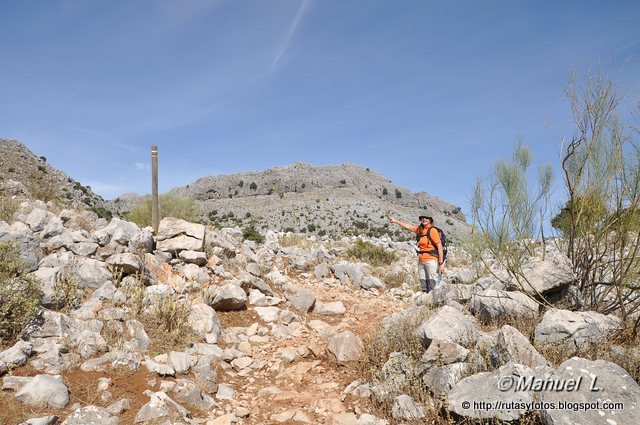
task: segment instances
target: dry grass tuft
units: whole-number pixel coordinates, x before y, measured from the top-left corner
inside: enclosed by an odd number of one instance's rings
[[[183,350],[201,339],[188,323],[188,319],[190,308],[186,303],[174,300],[172,297],[165,297],[152,312],[145,312],[139,318],[152,342],[149,348],[150,355],[165,353],[174,350]]]
[[[280,247],[298,247],[308,249],[313,245],[307,236],[298,234],[287,234],[278,238]]]
[[[26,324],[37,315],[42,297],[39,283],[29,272],[27,268],[20,258],[20,251],[13,243],[6,241],[0,241],[0,349],[14,344],[18,336]]]
[[[0,196],[0,220],[11,224],[13,220],[13,218],[17,212],[20,206],[20,202],[10,197],[6,196]]]
[[[549,362],[554,367],[575,356],[581,357],[591,360],[602,359],[617,364],[628,372],[636,381],[640,381],[640,348],[640,335],[633,335],[633,327],[631,324],[618,333],[613,333],[602,340],[575,350],[561,344],[555,345],[537,346],[535,347]],[[498,329],[507,324],[512,326],[522,333],[534,345],[535,328],[541,322],[541,316],[534,318],[514,318],[503,316],[496,320],[486,323],[478,322],[480,329],[486,332]]]
[[[596,343],[591,343],[574,351],[563,345],[536,347],[541,354],[555,367],[567,360],[575,356],[581,357],[590,360],[605,360],[616,364],[626,370],[629,374],[636,382],[640,382],[640,340],[640,336],[632,334],[630,327],[616,334],[612,334]]]
[[[31,418],[35,417],[45,409],[35,409],[16,400],[12,391],[0,391],[0,424],[19,424]]]
[[[398,270],[389,272],[383,269],[376,269],[373,274],[384,282],[387,288],[397,288],[402,286],[406,282],[409,284],[413,284],[414,280],[411,274],[406,272],[402,270]]]
[[[401,352],[412,361],[420,360],[424,350],[415,332],[420,323],[427,319],[431,313],[431,308],[423,306],[402,313],[392,321],[388,328],[381,326],[364,338],[364,353],[357,366],[358,375],[361,380],[374,384],[379,383],[382,369],[390,358],[391,354]],[[446,423],[441,421],[439,410],[434,403],[433,399],[426,389],[417,373],[411,375],[399,390],[398,395],[403,393],[409,395],[415,400],[427,407],[428,418],[423,419],[418,423]],[[384,402],[376,404],[372,402],[378,414],[387,418],[391,418],[392,402]]]

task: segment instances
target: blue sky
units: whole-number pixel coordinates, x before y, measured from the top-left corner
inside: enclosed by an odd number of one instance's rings
[[[258,0],[0,1],[0,137],[19,139],[37,154],[108,199],[126,192],[150,192],[150,145],[159,145],[160,192],[207,175],[265,169],[301,161],[319,165],[353,162],[375,170],[413,191],[424,191],[466,208],[475,178],[487,173],[497,158],[508,157],[517,136],[534,150],[534,161],[557,164],[561,138],[571,136],[570,108],[563,95],[570,69],[593,70],[600,61],[615,71],[612,75],[625,86],[640,82],[639,1],[498,1]]]

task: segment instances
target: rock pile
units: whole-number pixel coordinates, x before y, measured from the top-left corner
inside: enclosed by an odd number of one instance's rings
[[[332,240],[309,236],[303,244],[286,243],[282,233],[268,232],[262,245],[243,239],[240,228],[214,230],[173,218],[162,219],[157,234],[117,218],[108,221],[69,210],[54,213],[44,202],[24,203],[14,223],[0,222],[0,240],[14,243],[42,290],[40,315],[24,329],[21,339],[0,352],[3,397],[0,407],[26,405],[40,413],[25,423],[66,424],[165,423],[179,424],[284,423],[380,425],[422,419],[444,407],[456,418],[514,420],[538,410],[544,423],[573,423],[586,412],[553,408],[561,402],[600,403],[589,422],[609,420],[619,423],[637,423],[640,388],[626,370],[611,362],[573,357],[556,367],[538,351],[545,347],[559,347],[570,355],[604,338],[622,325],[616,316],[549,308],[542,316],[540,306],[508,284],[489,278],[477,279],[463,260],[430,295],[415,292],[412,244],[393,242],[386,238],[370,239],[374,243],[408,253],[391,267],[375,268],[366,263],[346,259],[345,250],[355,239]],[[354,366],[367,349],[362,338],[380,323],[388,329],[399,329],[403,318],[418,313],[425,315],[409,333],[416,336],[424,351],[418,361],[402,352],[392,353],[373,382],[360,380]],[[170,317],[184,334],[180,344],[161,345],[163,325],[147,318]],[[490,332],[487,324],[505,320],[536,322],[533,341],[508,323]],[[433,396],[432,403],[422,403],[403,391],[408,382],[420,382]],[[582,384],[572,391],[543,391],[536,386],[573,380]],[[561,279],[538,288],[547,295],[567,290],[568,282]],[[377,402],[390,406],[390,419],[370,407]],[[631,355],[625,347],[612,347],[620,356]],[[624,404],[624,410],[604,405],[611,401]],[[465,255],[452,247],[452,261]]]

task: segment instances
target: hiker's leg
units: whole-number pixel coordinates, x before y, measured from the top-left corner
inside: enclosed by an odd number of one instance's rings
[[[418,262],[418,273],[421,289],[424,292],[428,292],[427,279],[427,271],[423,262]]]
[[[435,288],[437,280],[438,272],[438,267],[437,260],[429,260],[424,263],[426,271],[427,288],[426,292],[429,292]]]

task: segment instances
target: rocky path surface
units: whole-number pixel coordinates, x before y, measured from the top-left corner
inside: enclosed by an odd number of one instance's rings
[[[223,341],[247,354],[243,361],[233,361],[229,364],[223,362],[219,368],[220,380],[229,384],[235,393],[235,400],[218,400],[221,410],[212,415],[211,424],[225,424],[234,417],[248,424],[283,423],[335,424],[347,422],[361,412],[359,401],[343,395],[344,389],[357,377],[356,364],[339,366],[327,350],[327,342],[330,336],[348,330],[358,335],[365,335],[376,328],[382,319],[405,307],[405,303],[387,295],[352,289],[339,284],[326,282],[313,287],[317,299],[326,302],[342,302],[346,309],[344,314],[334,315],[308,314],[290,335],[279,337],[260,335],[268,334],[263,322],[254,320],[251,310],[244,312],[232,312],[220,315],[223,326]],[[225,327],[225,321],[241,321],[235,326]]]
[[[44,203],[23,204],[13,223],[0,222],[0,247],[20,258],[24,269],[3,282],[17,283],[3,296],[24,295],[39,303],[38,312],[5,341],[0,356],[0,424],[88,425],[143,424],[282,424],[380,425],[430,422],[451,423],[492,419],[528,422],[530,418],[542,418],[543,423],[575,423],[588,414],[588,423],[639,423],[640,401],[638,340],[618,341],[616,336],[624,324],[618,316],[579,309],[583,302],[565,255],[550,248],[545,257],[532,259],[526,276],[532,289],[553,301],[554,307],[542,307],[506,279],[478,275],[464,253],[452,250],[447,263],[448,275],[430,294],[415,293],[413,246],[381,237],[364,242],[353,238],[334,239],[268,232],[260,243],[248,239],[240,228],[210,229],[174,218],[164,218],[156,235],[118,218],[107,222],[91,215],[68,210],[52,213]],[[533,402],[552,397],[534,390],[503,391],[496,383],[505,377],[513,382],[524,375],[539,379],[598,379],[603,391],[582,390],[555,394],[553,402],[617,403],[586,412],[525,404],[522,409],[470,410],[468,401]],[[372,342],[369,349],[385,344],[367,382],[354,383],[361,369],[366,338],[383,320],[392,332]],[[403,342],[403,336],[413,334],[415,346],[407,347],[385,338],[389,335]],[[373,402],[385,405],[384,419],[371,416]],[[376,267],[376,258],[393,251],[396,260]],[[353,254],[363,247],[379,256]],[[20,293],[31,283],[38,291]]]

